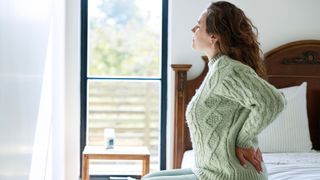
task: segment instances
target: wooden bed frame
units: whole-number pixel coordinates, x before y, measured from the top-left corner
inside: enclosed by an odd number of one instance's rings
[[[307,108],[309,123],[309,127],[313,149],[320,150],[320,40],[303,40],[289,43],[276,48],[265,54],[265,62],[267,70],[267,81],[278,88],[300,85],[302,82],[307,81]],[[185,118],[185,112],[187,104],[195,93],[195,89],[199,87],[208,70],[207,64],[208,60],[204,57],[201,58],[205,61],[205,68],[199,76],[192,80],[187,80],[187,73],[191,66],[187,64],[173,64],[172,67],[175,72],[175,82],[174,117],[174,135],[173,158],[173,168],[180,168],[184,152],[192,149],[188,127]]]

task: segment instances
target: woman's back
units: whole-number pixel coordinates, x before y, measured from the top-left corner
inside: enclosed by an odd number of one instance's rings
[[[267,179],[267,173],[265,167],[262,173],[258,173],[254,167],[250,165],[246,168],[241,166],[235,153],[236,142],[239,133],[245,122],[249,117],[252,110],[252,107],[244,107],[253,100],[246,100],[232,99],[228,91],[221,86],[227,78],[242,78],[246,76],[254,76],[247,74],[242,74],[241,69],[245,72],[250,71],[250,67],[241,64],[240,62],[233,60],[227,56],[222,56],[216,60],[216,62],[212,64],[209,63],[209,71],[203,82],[190,102],[187,107],[186,116],[195,154],[195,162],[196,168],[192,170],[200,179],[229,180],[243,180],[251,180]],[[253,82],[243,82],[248,86],[244,88],[240,81],[236,84],[230,84],[235,91],[229,90],[233,93],[243,94],[250,93],[253,98],[270,97],[270,100],[263,99],[258,103],[259,109],[257,109],[257,115],[251,118],[256,118],[263,112],[264,118],[258,128],[267,124],[283,109],[283,101],[280,93],[267,84],[263,80],[256,77],[251,77],[258,79]],[[269,106],[271,99],[277,108],[269,109],[265,106]],[[252,142],[256,147],[256,136]],[[251,128],[253,129],[257,128],[254,124]],[[234,94],[234,98],[238,96]],[[259,110],[267,108],[262,111]]]

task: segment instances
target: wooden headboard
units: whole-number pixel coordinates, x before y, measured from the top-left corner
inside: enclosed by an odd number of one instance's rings
[[[320,150],[320,40],[304,40],[289,43],[276,48],[265,54],[265,63],[267,70],[267,80],[277,88],[281,88],[300,85],[302,82],[307,81],[307,108],[309,124],[309,127],[313,149]],[[195,89],[199,87],[208,70],[207,64],[208,60],[204,57],[201,58],[205,61],[205,67],[201,74],[194,79],[190,80],[187,79],[187,72],[192,66],[188,64],[173,64],[172,67],[175,72],[175,82],[174,117],[174,135],[173,158],[173,168],[180,168],[184,151],[192,149],[188,127],[185,118],[185,112],[187,104],[195,93]]]

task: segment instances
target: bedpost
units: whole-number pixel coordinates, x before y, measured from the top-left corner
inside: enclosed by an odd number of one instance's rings
[[[174,135],[173,156],[173,167],[174,169],[181,168],[181,164],[184,151],[185,151],[184,146],[185,148],[185,135],[186,137],[185,131],[186,127],[185,116],[186,91],[187,79],[187,72],[191,67],[191,65],[181,64],[173,64],[172,67],[175,72],[174,97]]]

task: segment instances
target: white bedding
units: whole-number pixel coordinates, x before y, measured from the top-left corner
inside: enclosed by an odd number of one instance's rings
[[[314,151],[310,151],[312,152],[304,153],[263,153],[263,159],[266,165],[267,164],[271,164],[278,165],[283,164],[281,165],[288,164],[315,164],[320,166],[320,152]]]
[[[267,168],[270,180],[320,180],[320,152],[314,151],[307,153],[263,153],[263,159]],[[194,167],[194,154],[192,150],[185,152],[182,162],[182,168],[190,168]]]

